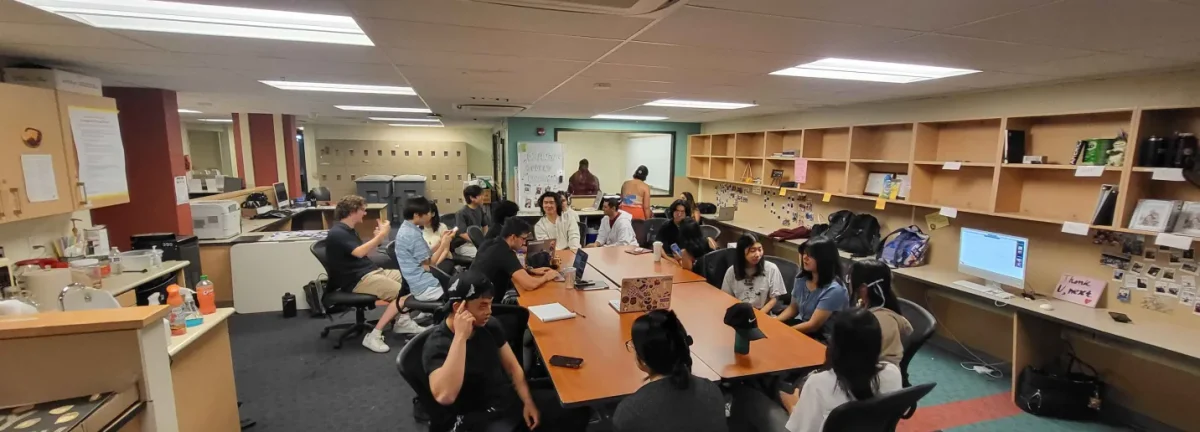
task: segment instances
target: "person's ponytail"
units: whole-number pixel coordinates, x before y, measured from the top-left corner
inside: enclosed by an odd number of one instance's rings
[[[689,338],[681,323],[673,311],[668,310],[663,325],[667,337],[671,347],[672,365],[667,377],[671,384],[680,390],[689,388],[692,363]]]

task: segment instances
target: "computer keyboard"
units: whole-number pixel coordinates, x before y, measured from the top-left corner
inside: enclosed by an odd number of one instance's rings
[[[999,299],[1006,300],[1015,297],[1014,295],[1003,290],[989,287],[973,282],[964,280],[954,281],[954,285],[964,288]]]

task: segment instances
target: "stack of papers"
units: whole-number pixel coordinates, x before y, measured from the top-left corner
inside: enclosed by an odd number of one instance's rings
[[[570,311],[558,302],[555,303],[528,307],[528,310],[536,316],[543,322],[550,322],[574,318],[577,317],[575,313]]]

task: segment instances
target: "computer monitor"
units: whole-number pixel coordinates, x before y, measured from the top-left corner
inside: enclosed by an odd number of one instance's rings
[[[287,192],[286,186],[282,182],[278,182],[273,184],[276,199],[277,203],[276,207],[281,209],[290,207],[290,199]]]
[[[593,205],[592,208],[596,210],[601,210],[601,206],[603,199],[604,195],[603,192],[598,190],[596,194],[596,197]]]
[[[987,289],[1001,289],[1000,284],[1011,286],[1023,290],[1028,257],[1028,239],[1014,236],[962,227],[960,237],[958,270],[962,273],[982,278],[987,282]]]

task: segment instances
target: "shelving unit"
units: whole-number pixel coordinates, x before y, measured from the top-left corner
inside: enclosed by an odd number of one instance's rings
[[[1102,185],[1117,185],[1120,191],[1112,225],[1092,226],[1097,229],[1151,235],[1155,233],[1126,228],[1139,199],[1200,201],[1200,189],[1182,183],[1152,180],[1155,167],[1134,167],[1138,144],[1153,135],[1170,139],[1175,132],[1200,133],[1200,107],[1169,107],[1077,113],[874,125],[866,125],[690,136],[688,177],[751,186],[742,176],[747,167],[770,188],[772,170],[783,170],[783,182],[795,181],[795,159],[772,156],[789,149],[807,160],[807,178],[794,189],[798,192],[824,194],[847,199],[874,200],[878,197],[863,194],[870,173],[908,174],[907,198],[888,203],[934,208],[952,207],[961,212],[1053,224],[1072,222],[1091,224]],[[1106,166],[1098,177],[1076,176],[1079,166],[1071,164],[1077,142],[1095,138],[1115,138],[1124,130],[1130,137],[1122,166]],[[1027,155],[1046,156],[1048,164],[1013,164],[1001,163],[1007,130],[1025,131]],[[946,169],[945,162],[958,162],[958,169]]]

